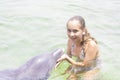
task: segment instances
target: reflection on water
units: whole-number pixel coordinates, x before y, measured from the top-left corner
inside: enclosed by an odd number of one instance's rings
[[[119,70],[120,69],[119,60],[120,56],[119,51],[120,36],[119,38],[120,32],[119,24],[120,22],[120,1],[118,0],[65,0],[50,0],[52,1],[46,0],[0,0],[0,62],[3,64],[0,64],[0,69],[2,70],[3,69],[16,67],[21,65],[22,64],[31,57],[40,53],[53,50],[57,48],[66,48],[67,37],[66,34],[66,28],[65,30],[66,23],[69,18],[74,15],[80,15],[84,17],[86,21],[86,24],[91,34],[98,40],[103,64],[102,72],[104,76],[104,80],[119,80],[118,74],[119,75],[120,75]]]

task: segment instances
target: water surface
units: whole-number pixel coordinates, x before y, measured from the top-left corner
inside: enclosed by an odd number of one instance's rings
[[[87,27],[92,36],[94,36],[97,40],[98,41],[101,55],[101,58],[103,62],[103,67],[101,71],[103,75],[103,76],[102,80],[119,80],[120,70],[119,60],[120,56],[119,52],[120,46],[120,36],[119,38],[120,32],[120,1],[118,0],[0,0],[0,64],[0,70],[10,68],[15,68],[21,65],[34,56],[44,52],[48,52],[58,48],[64,48],[66,49],[67,38],[66,33],[66,23],[69,18],[75,15],[80,15],[84,17],[85,18]],[[55,77],[53,75],[57,73],[54,73],[52,76],[51,80],[57,80],[61,78],[64,79],[64,77],[59,77],[61,76]],[[61,73],[63,69],[57,71]]]

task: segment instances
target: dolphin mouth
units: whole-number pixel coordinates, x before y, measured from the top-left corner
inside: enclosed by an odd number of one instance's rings
[[[62,62],[56,62],[56,64],[54,68],[56,69],[60,64]]]
[[[56,61],[55,70],[60,64],[64,61]],[[62,53],[61,56],[63,55]],[[59,58],[58,57],[58,59],[59,59]]]

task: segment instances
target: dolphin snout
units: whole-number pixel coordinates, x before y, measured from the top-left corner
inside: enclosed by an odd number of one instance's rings
[[[58,49],[53,52],[53,56],[55,60],[59,59],[64,53],[64,49]]]

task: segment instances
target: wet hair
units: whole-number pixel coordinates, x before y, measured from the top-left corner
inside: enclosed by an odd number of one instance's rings
[[[81,25],[81,29],[84,29],[85,27],[85,21],[83,17],[79,16],[74,16],[68,20],[67,25],[67,27],[69,22],[74,20],[78,20]]]

